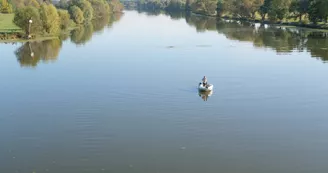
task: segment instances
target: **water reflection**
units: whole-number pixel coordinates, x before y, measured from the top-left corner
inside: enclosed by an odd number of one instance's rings
[[[171,16],[169,17],[173,20],[178,20],[182,19],[186,17],[186,13],[185,12],[173,11],[171,12],[165,12],[166,15]]]
[[[105,17],[95,20],[90,23],[79,27],[74,30],[70,33],[65,33],[60,35],[58,39],[40,41],[26,42],[14,52],[19,62],[22,67],[36,67],[39,62],[44,62],[55,61],[58,56],[62,46],[62,41],[66,40],[70,38],[71,42],[75,43],[77,45],[82,45],[86,43],[91,40],[93,33],[97,32],[101,32],[106,27],[110,28],[116,21],[120,20],[122,14],[117,14]]]
[[[90,40],[91,40],[94,29],[93,25],[89,23],[89,24],[82,26],[78,27],[77,29],[73,30],[70,38],[72,42],[76,44],[77,45],[84,44]]]
[[[297,51],[302,52],[306,51],[310,53],[312,57],[318,58],[324,61],[328,61],[328,33],[305,29],[295,28],[285,28],[274,26],[266,26],[252,23],[229,20],[218,20],[217,18],[201,16],[189,13],[179,12],[149,11],[139,11],[139,12],[150,16],[165,15],[169,16],[173,20],[179,20],[184,19],[187,24],[195,28],[197,32],[212,31],[225,35],[228,39],[254,43],[253,44],[254,47],[263,48],[271,48],[279,54],[289,53]],[[40,60],[44,61],[55,60],[59,53],[62,43],[60,42],[69,38],[71,41],[77,45],[83,45],[92,39],[93,34],[96,32],[102,32],[106,27],[109,28],[117,21],[121,19],[122,14],[119,13],[109,16],[93,21],[89,24],[78,27],[69,34],[60,35],[60,40],[55,40],[40,42],[26,43],[15,52],[19,62],[23,66],[36,66]],[[33,57],[30,53],[34,53]]]
[[[192,14],[188,12],[185,19],[187,23],[191,26],[195,27],[198,33],[199,32],[203,32],[207,30],[215,31],[216,29],[216,18],[212,17],[201,16]]]
[[[28,42],[24,44],[14,52],[21,66],[34,67],[41,61],[47,62],[56,60],[59,54],[59,52],[62,46],[62,41],[59,39],[52,39],[54,40],[50,40],[35,42]]]
[[[215,31],[220,34],[224,34],[228,39],[249,42],[253,43],[254,47],[263,48],[271,48],[279,54],[291,53],[296,51],[301,52],[305,51],[310,52],[311,56],[320,59],[323,61],[328,61],[328,32],[322,32],[304,28],[286,27],[263,25],[247,22],[228,20],[220,20],[216,18],[197,15],[189,13],[172,13],[156,11],[152,11],[150,12],[143,12],[148,15],[156,15],[163,14],[168,16],[172,19],[181,19],[185,18],[187,24],[195,28],[197,32],[211,31]]]
[[[210,96],[212,96],[213,92],[214,91],[198,91],[198,95],[205,101],[207,101]]]
[[[112,17],[110,16],[105,16],[96,20],[93,20],[92,23],[94,32],[99,32],[104,30],[105,26],[109,25],[110,21],[111,19],[112,21]]]

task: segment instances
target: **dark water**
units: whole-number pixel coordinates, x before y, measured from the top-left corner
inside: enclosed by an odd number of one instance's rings
[[[62,40],[53,40],[21,44],[0,44],[0,173],[113,173],[256,173],[328,173],[328,108],[328,65],[324,63],[328,58],[328,43],[327,34],[302,29],[255,25],[232,21],[218,21],[213,18],[206,18],[193,15],[126,12],[123,16],[107,19],[80,28],[68,36],[62,36]],[[207,75],[210,83],[214,84],[214,92],[209,96],[203,93],[199,94],[196,87],[203,75]]]

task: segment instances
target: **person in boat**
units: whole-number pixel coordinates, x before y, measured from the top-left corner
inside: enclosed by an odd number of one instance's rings
[[[207,86],[207,79],[205,75],[202,80],[203,84],[203,86]]]

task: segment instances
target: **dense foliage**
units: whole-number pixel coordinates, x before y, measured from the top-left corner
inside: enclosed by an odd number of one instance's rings
[[[12,5],[10,3],[9,4],[7,0],[2,0],[0,3],[0,13],[12,13],[13,11]]]
[[[59,9],[58,12],[60,23],[60,29],[65,30],[68,28],[71,22],[70,17],[70,15],[67,10],[63,10]]]
[[[29,25],[31,26],[30,28],[30,32],[36,34],[41,32],[42,30],[42,22],[40,18],[40,14],[37,8],[30,6],[26,6],[28,7],[19,8],[21,9],[16,10],[15,15],[13,22],[19,27],[23,29],[26,33],[29,33]],[[34,23],[30,25],[28,21],[31,19],[33,22]]]
[[[69,9],[69,10],[71,17],[76,24],[82,24],[84,21],[84,15],[81,9],[78,7],[74,5],[75,6],[71,6]]]
[[[93,17],[93,11],[94,11],[93,7],[92,7],[90,2],[86,0],[71,0],[70,2],[71,6],[75,6],[79,8],[83,12],[84,20],[87,23],[91,21]]]
[[[45,4],[42,4],[39,11],[40,13],[40,17],[42,24],[42,28],[43,28],[45,33],[50,34],[55,34],[59,32],[60,26],[60,19],[57,11],[55,7],[51,4],[48,5],[44,3]]]
[[[76,25],[87,24],[92,22],[92,20],[98,20],[102,18],[107,18],[112,13],[116,12],[120,12],[123,10],[123,6],[119,0],[61,0],[54,6],[50,0],[0,0],[0,13],[10,13],[14,12],[15,16],[13,22],[15,24],[22,29],[26,33],[31,33],[34,35],[40,34],[53,35],[58,35],[62,30],[66,30],[70,27]],[[28,22],[32,19],[32,23]]]

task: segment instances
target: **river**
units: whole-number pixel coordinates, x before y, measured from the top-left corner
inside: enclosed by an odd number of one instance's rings
[[[123,16],[116,16],[78,29],[60,39],[26,43],[0,43],[0,172],[7,173],[198,173],[283,173],[328,173],[328,140],[327,136],[328,128],[328,64],[328,39],[326,33],[305,29],[255,24],[244,22],[222,20],[181,13],[158,13],[125,11]],[[214,87],[213,93],[198,93],[197,86],[204,74]]]

